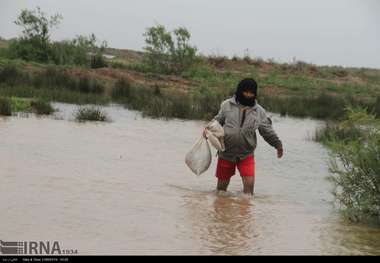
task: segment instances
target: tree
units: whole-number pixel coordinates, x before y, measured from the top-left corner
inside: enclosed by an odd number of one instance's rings
[[[62,18],[61,14],[57,14],[47,18],[45,13],[38,7],[33,11],[25,9],[23,10],[14,23],[22,27],[23,29],[21,37],[10,42],[9,49],[9,53],[12,58],[20,58],[26,60],[31,60],[41,62],[49,62],[50,46],[50,33],[51,29],[57,26]]]
[[[97,45],[97,39],[93,33],[89,37],[80,35],[73,39],[59,42],[51,42],[50,35],[52,29],[58,26],[62,19],[62,15],[58,14],[48,17],[38,6],[36,10],[31,10],[23,9],[14,24],[23,28],[22,35],[10,43],[7,55],[11,58],[20,58],[29,61],[35,61],[45,63],[52,62],[56,64],[79,65],[96,68],[108,66],[103,56],[107,44],[104,40],[99,47]]]
[[[147,29],[144,35],[147,46],[144,48],[146,52],[146,61],[154,70],[165,73],[171,73],[180,74],[196,62],[196,53],[197,49],[189,44],[189,42],[191,35],[187,29],[183,27],[180,27],[169,33],[163,25],[156,25],[158,26],[151,27]]]
[[[24,9],[14,23],[22,27],[23,29],[23,38],[28,39],[33,39],[37,38],[42,42],[49,43],[50,31],[51,29],[59,25],[60,22],[63,18],[61,14],[56,14],[50,17],[50,19],[47,18],[45,13],[41,11],[40,7],[37,7],[37,10],[33,11],[28,10]]]

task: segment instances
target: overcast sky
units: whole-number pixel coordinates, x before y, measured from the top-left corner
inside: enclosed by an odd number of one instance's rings
[[[242,56],[247,53],[253,57],[259,56],[265,59],[272,58],[280,62],[290,62],[293,58],[320,65],[333,65],[380,68],[380,1],[374,0],[113,0],[101,1],[79,0],[0,0],[0,36],[6,38],[15,37],[20,34],[20,28],[13,23],[23,8],[33,9],[38,6],[49,15],[59,12],[63,17],[62,24],[52,33],[52,39],[59,40],[72,38],[80,34],[88,35],[93,32],[101,40],[106,40],[110,47],[140,50],[144,47],[144,33],[146,28],[156,23],[163,24],[170,30],[183,25],[192,33],[191,43],[197,47],[202,54],[212,55]]]

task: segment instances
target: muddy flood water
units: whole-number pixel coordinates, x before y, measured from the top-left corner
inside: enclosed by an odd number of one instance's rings
[[[138,113],[115,105],[104,108],[113,121],[105,123],[78,123],[73,120],[72,114],[77,106],[54,103],[60,111],[51,117],[17,116],[0,118],[0,239],[4,241],[58,241],[61,249],[76,249],[80,255],[179,254],[250,254],[380,254],[380,228],[351,223],[344,219],[333,205],[332,186],[328,179],[328,149],[309,139],[321,122],[307,119],[285,118],[272,114],[274,127],[284,144],[285,153],[283,159],[277,159],[275,150],[259,138],[256,154],[256,181],[254,198],[247,198],[242,193],[241,179],[238,173],[232,178],[228,193],[221,195],[215,194],[215,150],[211,167],[199,177],[193,175],[184,162],[185,155],[199,137],[205,123],[200,121],[164,120],[144,118]]]

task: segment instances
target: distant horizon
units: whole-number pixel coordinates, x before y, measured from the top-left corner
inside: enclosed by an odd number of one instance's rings
[[[380,69],[380,5],[380,1],[372,0],[337,0],[333,1],[323,0],[316,2],[297,0],[278,1],[272,0],[263,1],[257,0],[237,0],[233,2],[225,0],[213,1],[189,0],[164,0],[160,1],[142,0],[110,0],[106,3],[100,2],[95,4],[89,0],[74,1],[42,0],[19,1],[1,0],[0,5],[0,37],[7,39],[18,37],[21,30],[14,22],[22,9],[35,9],[38,5],[48,16],[59,12],[64,17],[59,27],[52,31],[51,38],[55,42],[74,38],[77,35],[87,35],[94,33],[100,41],[106,40],[110,48],[132,50],[142,52],[145,45],[143,34],[147,28],[156,24],[162,24],[170,31],[180,26],[186,27],[191,34],[190,43],[198,48],[198,53],[207,56],[243,57],[248,54],[251,58],[261,58],[267,61],[272,59],[277,63],[292,63],[293,59],[318,66],[334,66],[348,68],[357,68]]]

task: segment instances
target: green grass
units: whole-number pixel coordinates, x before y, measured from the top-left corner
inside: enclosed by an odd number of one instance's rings
[[[31,100],[32,99],[28,99],[16,97],[10,97],[10,99],[12,107],[12,112],[30,112],[32,111]]]
[[[33,112],[39,115],[44,114],[44,115],[48,115],[54,112],[55,111],[51,105],[50,102],[44,100],[38,99],[31,99],[15,97],[1,97],[0,100],[0,114],[9,116],[16,112]]]

